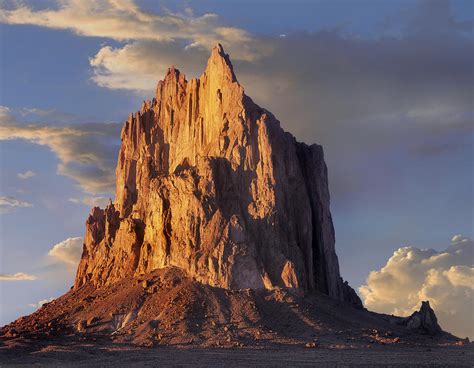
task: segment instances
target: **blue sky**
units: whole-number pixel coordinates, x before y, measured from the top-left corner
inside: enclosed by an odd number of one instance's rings
[[[74,268],[62,258],[48,255],[53,246],[67,239],[83,236],[85,219],[93,203],[102,203],[114,194],[108,180],[114,169],[120,125],[131,111],[138,110],[143,99],[152,97],[154,86],[171,63],[192,77],[201,74],[210,47],[219,40],[233,60],[237,77],[254,100],[277,115],[285,129],[307,143],[323,144],[329,169],[332,210],[342,274],[355,289],[365,283],[370,271],[379,270],[398,248],[407,245],[444,251],[455,234],[473,237],[473,56],[473,3],[469,1],[240,1],[123,1],[123,9],[114,9],[109,3],[92,10],[89,2],[65,1],[60,14],[56,1],[23,2],[30,15],[15,13],[18,2],[0,1],[0,122],[5,129],[0,130],[0,196],[7,198],[0,205],[0,275],[13,275],[20,272],[37,277],[33,280],[0,280],[0,325],[35,309],[31,304],[62,294],[73,284]],[[145,19],[138,29],[139,22],[126,23],[135,16]],[[17,175],[30,171],[35,175],[22,179]],[[142,18],[147,11],[153,18]]]

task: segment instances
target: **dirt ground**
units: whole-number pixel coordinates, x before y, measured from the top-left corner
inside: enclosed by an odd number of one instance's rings
[[[312,348],[283,346],[279,347],[253,348],[205,348],[158,346],[146,348],[129,345],[120,345],[90,341],[80,343],[68,344],[50,344],[36,348],[12,350],[0,347],[0,367],[7,367],[111,367],[206,367],[308,367],[312,366],[325,367],[351,367],[355,366],[366,367],[472,367],[474,360],[474,348],[470,346],[425,348],[427,347],[411,347],[372,346],[364,348]]]

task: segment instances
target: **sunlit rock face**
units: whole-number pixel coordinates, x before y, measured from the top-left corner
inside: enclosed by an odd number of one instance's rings
[[[127,275],[141,274],[171,265],[181,268],[190,276],[203,283],[224,288],[259,288],[288,287],[304,291],[317,290],[342,301],[348,293],[344,292],[335,249],[334,231],[329,206],[327,171],[321,146],[300,143],[290,134],[282,130],[279,122],[271,113],[255,104],[244,92],[235,75],[229,58],[219,44],[213,49],[205,71],[200,78],[188,81],[176,68],[170,68],[163,81],[158,82],[155,99],[147,102],[125,122],[121,135],[122,142],[116,170],[116,200],[104,210],[95,207],[87,220],[84,249],[75,283],[76,289],[87,282],[98,286],[109,284]]]

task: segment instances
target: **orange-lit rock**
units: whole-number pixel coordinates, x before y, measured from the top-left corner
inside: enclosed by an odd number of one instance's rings
[[[300,143],[290,134],[282,130],[279,121],[269,112],[258,106],[247,96],[235,76],[229,58],[219,44],[213,49],[205,71],[200,78],[187,81],[184,75],[172,66],[157,87],[156,98],[143,104],[142,108],[125,122],[121,135],[122,143],[116,171],[116,200],[104,210],[94,208],[87,222],[84,250],[77,274],[75,288],[89,282],[97,286],[108,284],[125,276],[144,273],[168,266],[177,266],[199,282],[226,288],[271,288],[276,286],[320,291],[342,301],[344,294],[335,248],[334,232],[329,206],[327,171],[321,146]]]

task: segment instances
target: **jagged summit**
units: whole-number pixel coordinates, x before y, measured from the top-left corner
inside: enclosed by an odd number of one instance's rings
[[[210,56],[208,60],[207,67],[204,73],[209,76],[215,74],[219,77],[223,77],[232,82],[237,82],[237,79],[234,73],[233,66],[230,60],[229,55],[225,53],[222,45],[219,42],[212,50]]]
[[[188,81],[178,69],[171,67],[163,80],[158,83],[155,98],[143,104],[141,110],[126,121],[121,134],[122,143],[116,170],[116,201],[104,210],[95,207],[87,221],[84,249],[75,283],[76,289],[86,284],[107,285],[126,276],[145,274],[168,265],[177,267],[196,280],[209,285],[230,288],[270,289],[277,287],[320,291],[334,298],[361,304],[355,292],[341,279],[334,244],[334,233],[329,206],[327,171],[321,146],[298,143],[292,135],[282,130],[278,121],[246,96],[233,71],[232,63],[219,43],[211,52],[206,69],[200,78]]]

